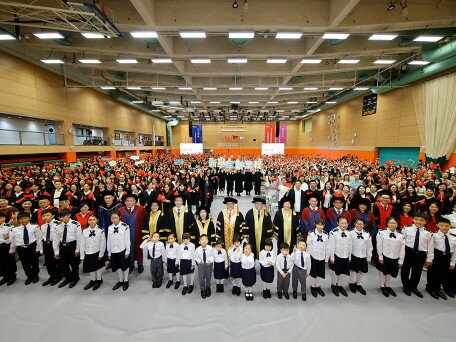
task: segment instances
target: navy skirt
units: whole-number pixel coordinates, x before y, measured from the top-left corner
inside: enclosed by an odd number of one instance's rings
[[[125,249],[124,251],[117,253],[112,253],[111,256],[111,268],[113,272],[115,272],[119,269],[123,270],[121,271],[126,271],[130,266],[130,256],[129,258],[125,258]]]
[[[186,275],[192,273],[191,267],[192,265],[192,261],[188,259],[181,259],[180,262],[180,275]]]
[[[325,277],[325,260],[320,260],[314,259],[311,255],[311,267],[310,276],[314,278],[319,277],[324,279]]]
[[[365,258],[360,258],[353,255],[351,255],[351,258],[349,266],[351,271],[353,271],[357,273],[359,272],[366,273],[368,272],[368,266],[367,259]]]
[[[329,264],[329,268],[334,271],[337,275],[343,275],[341,274],[350,275],[349,270],[350,272],[349,265],[349,258],[339,258],[336,254],[334,264],[330,263]]]
[[[83,272],[95,272],[101,268],[104,267],[105,263],[104,256],[100,261],[99,258],[99,252],[95,252],[97,253],[89,254],[85,254],[83,265]]]
[[[379,262],[377,268],[378,266],[379,271],[383,273],[385,275],[390,275],[394,278],[396,278],[398,274],[399,270],[398,265],[398,260],[400,259],[391,259],[384,256],[383,257],[383,264],[382,266]]]
[[[244,286],[248,287],[252,287],[256,282],[256,271],[254,267],[250,269],[242,269],[242,282]]]
[[[262,281],[266,283],[272,283],[274,280],[274,266],[266,267],[260,265],[260,276]]]
[[[241,278],[242,276],[242,269],[241,264],[240,262],[236,263],[235,262],[231,262],[230,271],[230,277],[235,278]]]
[[[225,271],[225,262],[214,262],[214,278],[218,280],[223,279],[224,279],[226,274]]]
[[[176,274],[179,270],[177,266],[176,265],[176,260],[174,259],[167,258],[167,266],[166,270],[168,274],[169,273]]]

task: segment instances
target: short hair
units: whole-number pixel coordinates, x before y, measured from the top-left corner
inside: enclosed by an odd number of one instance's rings
[[[273,247],[273,243],[271,238],[267,238],[265,241],[265,246],[268,246]]]
[[[70,211],[66,209],[62,209],[58,214],[59,219],[60,218],[66,216],[71,216],[71,212]]]
[[[112,212],[110,216],[111,218],[113,215],[117,215],[120,219],[121,217],[121,215],[119,211],[117,210],[116,210]]]
[[[167,238],[172,237],[174,237],[176,240],[176,234],[172,233],[168,234]]]
[[[285,243],[281,243],[283,244],[280,244],[280,250],[285,249],[289,249],[290,248],[289,244]]]
[[[323,219],[318,219],[315,221],[315,225],[319,224],[320,225],[325,225],[325,223]]]
[[[182,236],[182,240],[188,239],[189,240],[190,240],[190,236],[191,237],[189,233],[184,233]]]
[[[220,245],[221,247],[223,245],[223,241],[221,239],[217,239],[215,243],[215,247],[216,246]]]
[[[397,224],[399,223],[397,219],[395,217],[391,216],[386,219],[386,223],[387,225],[390,221],[394,220]]]
[[[30,219],[31,217],[30,213],[22,211],[21,211],[17,214],[17,218],[18,220],[22,218],[26,218]]]
[[[48,214],[49,213],[53,216],[55,216],[54,210],[53,212],[51,209],[46,209],[42,211],[42,215]]]
[[[428,218],[427,215],[423,213],[419,212],[418,212],[414,214],[413,217],[414,218],[418,217],[421,218],[425,219],[427,222]]]
[[[159,237],[160,236],[159,232],[155,232],[151,235],[154,236],[156,233]]]
[[[205,237],[206,238],[208,238],[208,235],[206,234],[201,234],[200,236],[200,240]]]
[[[233,243],[237,242],[241,242],[241,238],[240,235],[234,235],[233,238]]]
[[[437,223],[443,223],[451,225],[451,221],[449,219],[442,217],[440,217],[437,221]]]
[[[340,223],[343,219],[347,220],[347,218],[342,216],[339,216],[337,219],[337,223]]]
[[[300,238],[298,242],[299,244],[299,242],[303,242],[307,244],[306,240],[304,238]]]
[[[362,218],[357,218],[354,220],[354,224],[356,224],[358,222],[363,222],[361,223],[365,224],[365,220]]]

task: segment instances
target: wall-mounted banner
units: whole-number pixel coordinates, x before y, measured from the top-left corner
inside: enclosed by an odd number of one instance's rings
[[[275,143],[275,124],[266,124],[265,127],[265,143]]]
[[[202,125],[200,124],[196,125],[192,125],[192,143],[201,143],[203,142],[202,133]]]
[[[279,127],[279,134],[278,141],[276,142],[286,144],[287,132],[287,124],[281,123]]]

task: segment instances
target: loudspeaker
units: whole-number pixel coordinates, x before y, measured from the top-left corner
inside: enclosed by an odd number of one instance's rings
[[[280,136],[280,123],[278,122],[276,122],[276,125],[275,136],[278,137]]]
[[[189,137],[192,137],[192,121],[189,120],[189,127],[188,125],[189,129]]]

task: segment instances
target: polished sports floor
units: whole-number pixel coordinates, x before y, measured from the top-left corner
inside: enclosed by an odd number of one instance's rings
[[[231,285],[225,284],[225,294],[216,293],[213,281],[212,297],[202,300],[195,276],[195,290],[191,295],[181,296],[181,290],[167,289],[163,286],[159,289],[152,289],[148,263],[146,259],[145,272],[139,276],[135,270],[130,276],[130,287],[125,293],[121,290],[111,291],[118,275],[106,270],[103,276],[104,282],[98,291],[84,291],[83,287],[89,282],[88,274],[82,274],[81,280],[75,288],[42,287],[41,283],[48,277],[44,267],[40,271],[40,283],[25,286],[22,268],[18,273],[18,280],[12,287],[0,286],[0,341],[101,341],[105,342],[146,341],[276,341],[285,338],[289,341],[384,341],[433,341],[456,341],[456,299],[436,300],[424,292],[425,272],[419,287],[425,295],[423,299],[405,296],[400,288],[399,277],[392,282],[398,294],[397,298],[385,298],[380,292],[378,284],[378,272],[372,266],[364,280],[367,296],[349,293],[348,297],[336,297],[331,293],[329,271],[323,285],[326,297],[313,298],[308,290],[308,300],[304,303],[299,296],[297,300],[278,300],[274,289],[272,299],[263,300],[261,283],[258,273],[254,292],[255,298],[253,302],[247,302],[242,293],[240,297],[231,295]],[[240,210],[244,213],[252,206],[250,197],[239,197]],[[213,217],[223,208],[222,197],[218,195],[212,207]]]

